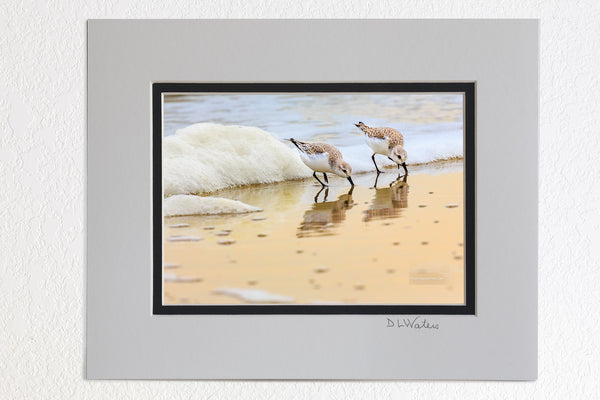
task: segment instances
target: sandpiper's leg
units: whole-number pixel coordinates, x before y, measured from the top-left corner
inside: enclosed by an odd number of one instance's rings
[[[403,164],[402,162],[403,169],[404,167],[405,174],[409,174],[408,173],[407,167],[405,161]]]
[[[390,157],[388,157],[389,160],[393,162],[396,162]],[[400,164],[397,164],[398,169],[400,169]]]
[[[328,197],[329,191],[329,187],[325,187],[325,189],[323,201],[326,202]]]
[[[328,182],[328,178],[326,174],[327,173],[323,173],[324,179],[327,184]]]
[[[381,173],[381,172],[378,167],[375,161],[375,153],[373,153],[372,158],[372,160],[375,166],[376,170],[378,174]]]
[[[315,171],[313,174],[313,177],[324,187],[328,185],[325,185],[317,176]]]

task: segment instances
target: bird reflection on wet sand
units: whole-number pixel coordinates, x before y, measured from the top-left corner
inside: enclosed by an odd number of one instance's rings
[[[409,186],[407,182],[407,175],[398,178],[387,186],[377,188],[377,182],[379,178],[379,173],[375,179],[374,188],[376,192],[369,209],[365,211],[364,220],[366,222],[379,219],[396,218],[400,217],[403,209],[408,207],[408,198]]]
[[[346,219],[346,211],[352,208],[354,205],[352,198],[353,187],[345,194],[340,195],[335,201],[326,201],[329,193],[329,188],[325,187],[318,191],[314,199],[315,203],[304,213],[303,220],[298,228],[297,237],[324,236],[329,236],[334,234],[328,229],[337,226]],[[323,191],[322,201],[319,202],[319,197]]]

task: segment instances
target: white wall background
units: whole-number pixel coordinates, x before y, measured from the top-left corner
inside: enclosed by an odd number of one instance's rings
[[[600,221],[600,3],[596,0],[579,1],[501,0],[486,2],[441,0],[431,1],[320,0],[306,1],[231,0],[227,1],[57,1],[3,0],[0,11],[0,399],[122,399],[179,398],[330,399],[437,398],[448,399],[539,399],[598,398],[600,394],[600,248],[598,244]],[[86,25],[87,18],[541,18],[540,226],[539,247],[539,380],[527,383],[487,382],[161,382],[145,381],[117,382],[85,381],[83,377],[84,341],[84,248]],[[503,143],[499,150],[509,152],[511,143]]]

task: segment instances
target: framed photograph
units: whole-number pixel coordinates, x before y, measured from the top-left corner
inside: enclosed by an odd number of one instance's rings
[[[538,20],[94,20],[88,22],[87,157],[86,376],[91,379],[418,379],[533,380],[537,374],[537,240]]]
[[[475,314],[475,151],[475,82],[412,83],[161,83],[153,83],[154,237],[154,314]]]

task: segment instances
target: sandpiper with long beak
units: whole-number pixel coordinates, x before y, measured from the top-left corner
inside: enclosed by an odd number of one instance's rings
[[[324,143],[307,143],[291,138],[290,141],[295,145],[299,152],[301,160],[313,171],[314,178],[323,186],[329,183],[326,173],[332,173],[347,179],[353,187],[354,185],[351,177],[352,169],[348,163],[344,161],[341,152],[334,146]],[[317,177],[317,172],[322,172],[326,183],[324,183]]]
[[[402,134],[393,128],[385,127],[376,128],[367,126],[361,121],[354,125],[359,128],[365,135],[366,143],[373,150],[372,159],[378,174],[381,172],[378,167],[375,161],[375,155],[380,154],[386,156],[398,165],[398,169],[402,166],[406,174],[408,173],[407,167],[406,165],[407,153],[403,146],[404,146],[404,139]]]

